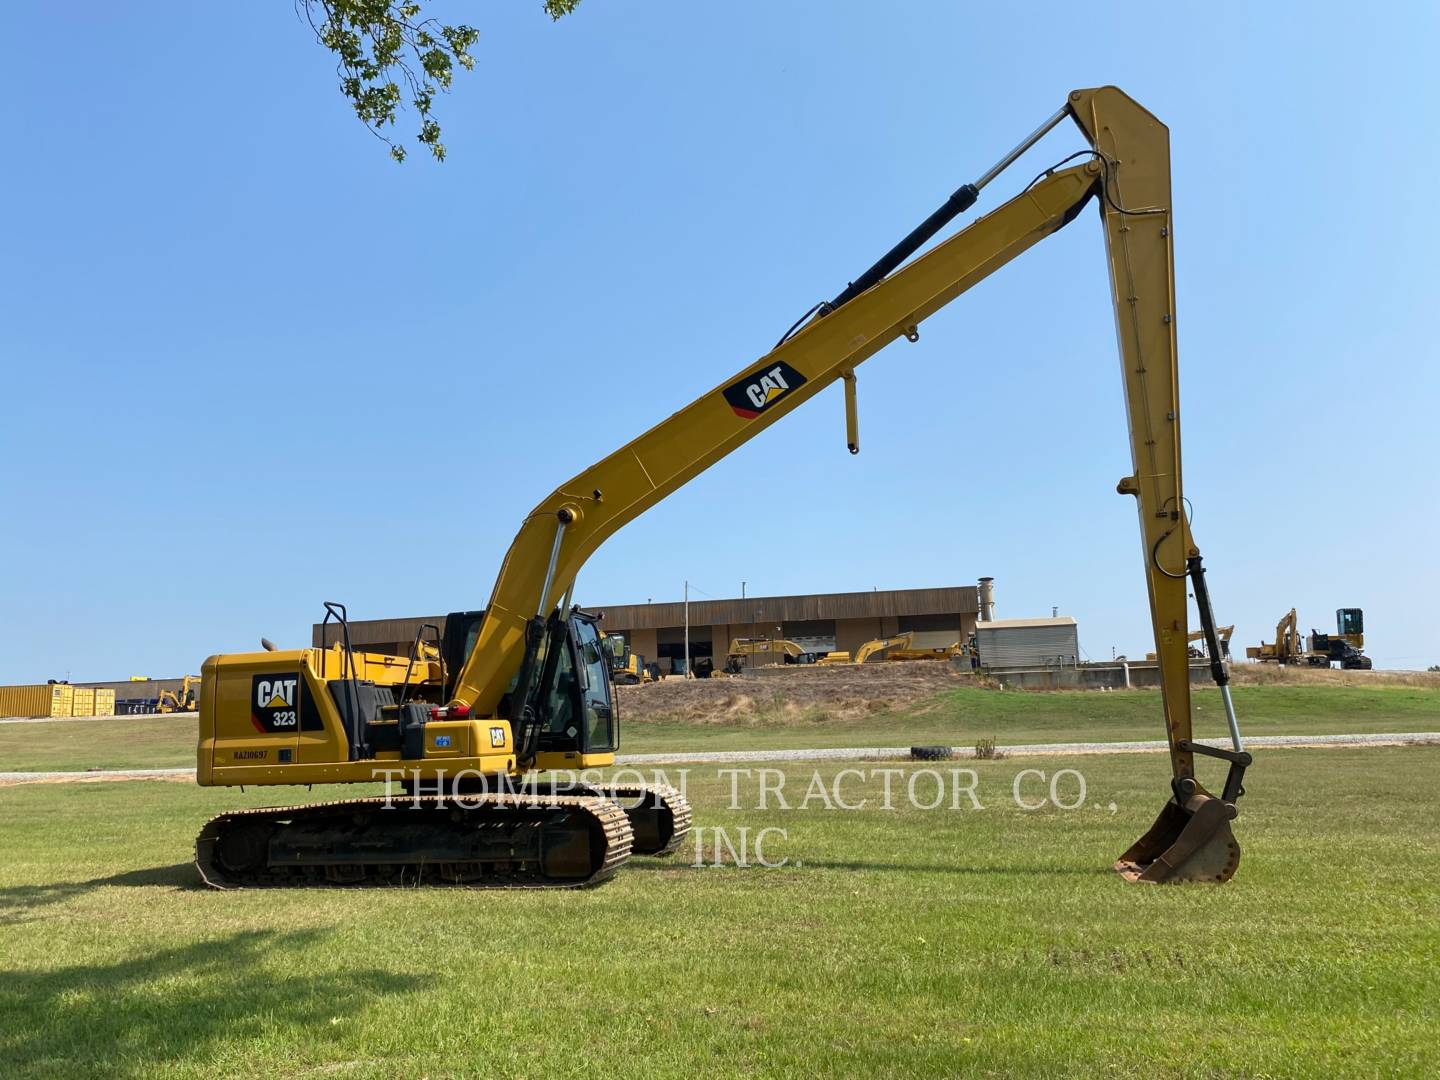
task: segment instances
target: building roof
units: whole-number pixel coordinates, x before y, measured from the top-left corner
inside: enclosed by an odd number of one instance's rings
[[[977,589],[974,585],[936,588],[701,600],[692,600],[689,605],[690,625],[739,625],[753,622],[831,620],[907,615],[978,613]],[[684,601],[667,601],[658,603],[603,606],[584,604],[587,610],[604,612],[603,627],[619,631],[680,626],[686,621]],[[412,640],[420,624],[428,622],[444,628],[444,616],[351,621],[352,638],[358,642],[400,642]],[[322,645],[320,623],[312,626],[312,644]],[[331,643],[339,639],[338,628],[332,624],[328,636]]]
[[[973,586],[920,589],[754,597],[691,601],[689,605],[690,624],[736,625],[760,621],[799,621],[851,619],[903,615],[974,613],[978,611],[977,589]],[[675,601],[647,604],[605,606],[605,625],[631,629],[649,629],[682,625],[685,620],[685,603]]]
[[[991,629],[1010,629],[1061,626],[1077,626],[1075,617],[1065,616],[1059,617],[995,620],[977,623],[976,627],[977,631]]]

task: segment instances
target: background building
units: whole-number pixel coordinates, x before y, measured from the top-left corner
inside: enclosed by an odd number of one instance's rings
[[[696,600],[689,602],[690,658],[711,657],[720,665],[732,637],[789,638],[811,652],[854,651],[867,640],[914,630],[917,648],[943,647],[968,638],[977,620],[981,589],[988,588],[988,578],[980,586],[958,586],[920,589]],[[586,605],[588,610],[604,612],[602,627],[606,632],[624,634],[634,652],[670,671],[670,661],[684,657],[686,606],[681,600],[652,603],[608,606]],[[420,625],[429,622],[444,628],[444,616],[351,621],[351,637],[354,648],[405,655]],[[312,644],[334,644],[340,637],[333,622],[322,638],[322,624],[313,625]]]

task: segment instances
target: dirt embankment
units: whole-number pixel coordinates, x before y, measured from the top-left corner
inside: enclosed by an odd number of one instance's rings
[[[1231,664],[1232,681],[1237,685],[1255,686],[1274,685],[1380,688],[1410,687],[1426,689],[1440,689],[1440,672],[1430,672],[1391,670],[1351,671],[1329,668],[1249,662]]]
[[[796,666],[742,676],[687,680],[672,677],[649,685],[617,687],[622,720],[632,722],[660,721],[693,724],[782,724],[858,718],[894,709],[954,688],[974,684],[969,677],[955,672],[946,661],[883,662],[856,666]]]
[[[743,676],[688,680],[673,677],[653,684],[617,687],[621,717],[628,722],[778,726],[860,718],[913,704],[950,689],[979,685],[994,689],[996,683],[959,673],[946,662],[917,661],[876,663],[857,666],[795,666],[774,668]],[[1243,686],[1277,685],[1440,688],[1440,673],[1385,671],[1347,671],[1236,662],[1231,668],[1235,684]],[[1021,693],[1051,693],[1039,690]]]

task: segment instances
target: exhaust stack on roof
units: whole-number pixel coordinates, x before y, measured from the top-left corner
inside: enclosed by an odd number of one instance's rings
[[[978,622],[989,622],[994,620],[994,588],[993,583],[994,577],[979,577],[978,586],[979,607],[978,616]]]

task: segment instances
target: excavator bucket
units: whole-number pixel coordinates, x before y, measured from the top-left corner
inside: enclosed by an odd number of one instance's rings
[[[1237,869],[1241,852],[1229,823],[1236,815],[1235,804],[1210,795],[1196,793],[1182,805],[1174,798],[1165,805],[1151,828],[1116,861],[1114,868],[1126,881],[1160,883],[1210,882],[1219,884],[1229,880]]]

